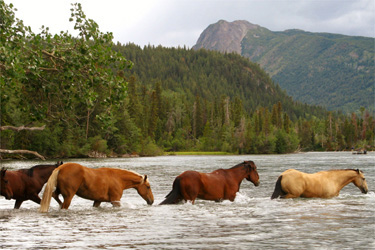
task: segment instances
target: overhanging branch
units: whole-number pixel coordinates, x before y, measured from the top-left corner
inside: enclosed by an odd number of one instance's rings
[[[17,131],[26,130],[32,130],[30,131],[37,130],[43,130],[45,129],[45,125],[41,126],[43,127],[32,127],[18,126],[20,127],[12,126],[0,126],[0,130],[2,131],[3,130],[13,130],[19,132]]]
[[[32,154],[43,160],[45,160],[45,158],[41,155],[38,153],[34,151],[24,150],[14,150],[0,149],[0,153],[13,154]]]
[[[32,154],[39,158],[43,160],[45,160],[45,158],[37,152],[28,150],[16,150],[0,149],[0,155],[1,153],[10,154]],[[18,126],[20,127],[12,126],[0,126],[0,131],[7,130],[13,130],[18,132],[22,130],[28,130],[32,131],[37,130],[43,130],[45,129],[45,125],[44,125],[40,127],[32,127]]]

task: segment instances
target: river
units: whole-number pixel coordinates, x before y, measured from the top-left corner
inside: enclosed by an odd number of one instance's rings
[[[155,199],[154,205],[148,206],[134,189],[124,191],[120,208],[113,208],[109,203],[102,203],[101,208],[92,208],[92,202],[75,196],[68,210],[59,210],[57,203],[53,199],[49,213],[43,214],[38,212],[38,205],[30,201],[24,202],[19,210],[13,210],[14,200],[10,201],[0,195],[0,248],[11,249],[197,249],[375,249],[375,243],[375,153],[371,152],[366,155],[353,155],[349,152],[331,153],[324,152],[281,155],[202,156],[172,156],[113,159],[67,159],[63,162],[76,162],[89,167],[112,167],[128,169],[148,175]],[[210,172],[219,168],[229,168],[245,160],[253,160],[257,166],[261,184],[257,188],[250,182],[244,180],[234,202],[224,201],[219,203],[210,201],[197,200],[194,206],[190,203],[158,206],[171,189],[174,178],[185,170],[195,170],[203,172]],[[351,184],[342,189],[339,196],[331,199],[305,199],[269,200],[280,172],[292,168],[311,173],[323,170],[334,169],[358,168],[364,172],[369,188],[368,194],[362,194],[358,188]],[[28,168],[46,162],[34,161],[2,161],[0,167],[12,169]]]

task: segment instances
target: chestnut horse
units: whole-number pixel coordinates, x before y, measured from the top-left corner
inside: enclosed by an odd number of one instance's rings
[[[187,201],[190,200],[194,205],[196,198],[207,200],[221,201],[226,200],[234,201],[237,192],[239,191],[241,182],[245,178],[256,186],[259,186],[259,176],[256,169],[256,166],[253,161],[245,161],[229,169],[219,169],[209,173],[202,173],[195,171],[186,171],[175,178],[172,191],[167,195],[165,200],[159,205],[168,204],[175,204],[183,200]]]
[[[151,206],[154,200],[154,199],[149,182],[146,175],[143,176],[135,172],[121,169],[105,168],[91,169],[76,163],[68,163],[60,166],[53,172],[47,183],[42,199],[40,210],[40,212],[48,212],[52,195],[57,196],[62,193],[64,200],[61,206],[62,209],[68,209],[72,199],[75,194],[82,198],[92,200],[94,201],[93,206],[95,207],[99,207],[101,202],[111,202],[113,206],[120,206],[120,200],[125,189],[131,188],[135,188],[140,196]]]
[[[367,194],[368,190],[366,181],[362,171],[352,169],[323,171],[312,174],[304,173],[293,169],[289,169],[282,173],[277,180],[274,191],[270,199],[274,199],[278,197],[283,198],[294,198],[298,197],[313,198],[331,198],[339,195],[340,190],[351,182],[360,189],[363,193]]]
[[[41,200],[38,195],[44,185],[47,181],[54,169],[63,163],[59,162],[54,165],[37,165],[31,168],[27,169],[22,169],[14,171],[11,171],[3,169],[1,171],[1,182],[0,193],[8,200],[12,199],[16,200],[14,208],[19,209],[22,203],[27,200],[31,200],[39,204],[40,204]],[[61,204],[61,201],[57,199],[57,203]]]

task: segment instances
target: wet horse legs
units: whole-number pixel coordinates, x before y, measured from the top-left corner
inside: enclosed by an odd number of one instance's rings
[[[101,203],[100,201],[94,201],[93,206],[94,207],[99,207]]]
[[[72,199],[74,195],[72,195],[64,197],[64,201],[61,206],[61,209],[68,209],[72,200]]]
[[[19,209],[24,200],[16,200],[14,207],[14,209]]]

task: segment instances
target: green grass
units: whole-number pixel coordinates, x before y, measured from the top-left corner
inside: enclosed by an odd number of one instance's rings
[[[190,151],[192,152],[168,152],[165,154],[170,155],[233,155],[233,153],[223,152],[194,152]]]

